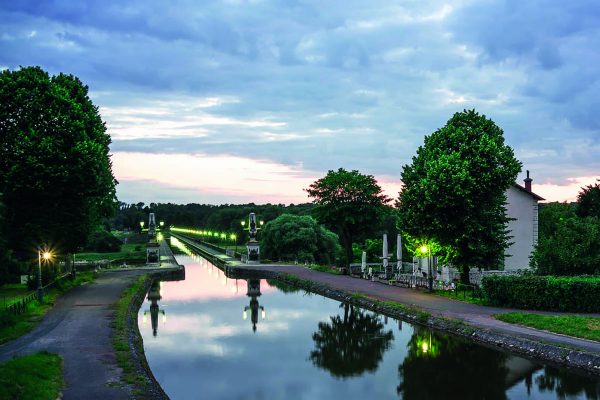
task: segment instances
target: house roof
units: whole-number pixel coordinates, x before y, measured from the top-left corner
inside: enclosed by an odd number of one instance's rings
[[[534,193],[529,191],[524,187],[516,183],[514,183],[513,186],[527,194],[531,195],[534,199],[538,201],[545,200],[545,199],[538,195]]]

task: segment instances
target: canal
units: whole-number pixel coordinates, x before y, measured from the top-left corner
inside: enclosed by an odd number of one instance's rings
[[[600,399],[600,379],[535,363],[528,360],[354,307],[271,280],[259,279],[231,279],[204,258],[188,253],[176,255],[179,263],[186,266],[186,280],[156,282],[151,288],[139,314],[139,324],[147,360],[157,380],[171,399],[291,399],[557,399]]]

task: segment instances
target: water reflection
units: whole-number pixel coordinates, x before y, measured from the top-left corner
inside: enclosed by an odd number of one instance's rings
[[[257,327],[259,310],[261,311],[261,315],[262,319],[266,319],[266,313],[264,307],[259,305],[258,297],[262,296],[261,295],[260,288],[260,279],[247,279],[247,296],[250,297],[250,301],[249,306],[244,306],[243,319],[246,320],[248,311],[250,311],[250,320],[252,324],[252,329],[254,333],[256,333]]]
[[[275,399],[296,400],[329,399],[359,400],[370,399],[524,399],[547,400],[559,398],[600,400],[599,379],[548,367],[407,323],[397,324],[383,316],[307,292],[274,280],[266,281],[230,270],[226,274],[202,258],[180,255],[177,260],[186,266],[186,280],[153,284],[139,316],[147,360],[154,374],[172,400],[198,398],[198,392],[206,399]],[[169,315],[169,325],[160,322],[165,307]],[[144,318],[150,319],[152,329],[141,323]],[[260,318],[263,310],[268,311],[268,318]],[[233,384],[242,375],[244,384]],[[239,315],[246,313],[246,321]]]
[[[507,398],[505,393],[508,371],[505,366],[506,354],[471,343],[433,332],[425,328],[415,327],[414,332],[407,345],[408,353],[399,367],[399,373],[401,382],[397,389],[399,396],[405,400],[416,399],[469,399],[478,400],[482,399],[499,400]]]
[[[544,367],[542,375],[536,377],[535,382],[541,392],[548,392],[555,393],[561,399],[570,398],[585,394],[587,399],[597,400],[600,399],[600,381],[591,379],[589,377],[577,375],[566,371],[551,367]]]
[[[319,322],[318,329],[312,336],[316,348],[310,354],[310,358],[314,365],[320,368],[328,370],[333,377],[346,378],[361,375],[366,372],[376,371],[384,353],[389,349],[394,338],[391,330],[384,331],[384,326],[379,317],[345,303],[339,306],[344,308],[343,320],[340,315],[331,316],[329,322]]]
[[[150,301],[150,309],[143,312],[143,323],[147,323],[147,314],[150,314],[150,318],[153,335],[155,337],[157,336],[158,326],[159,314],[162,314],[162,322],[165,323],[166,321],[166,314],[164,310],[160,309],[158,303],[162,298],[162,282],[158,280],[154,280],[150,288],[147,296],[147,300]]]

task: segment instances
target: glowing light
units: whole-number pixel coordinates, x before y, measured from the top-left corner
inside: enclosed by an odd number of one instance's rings
[[[422,345],[422,351],[425,353],[427,353],[429,346],[428,348],[428,344],[427,342],[423,342]]]
[[[247,320],[247,310],[244,310],[243,313],[243,320]]]
[[[422,245],[420,248],[421,253],[427,253],[428,249],[429,248],[425,245]]]
[[[48,260],[52,258],[52,254],[49,252],[47,251],[43,253],[42,256],[43,259]]]
[[[266,312],[263,308],[262,313],[262,319],[265,319],[266,317]]]

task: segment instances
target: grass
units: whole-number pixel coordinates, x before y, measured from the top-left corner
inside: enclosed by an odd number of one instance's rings
[[[28,289],[26,284],[4,284],[0,289],[0,308],[5,307],[15,302],[26,295],[32,291]]]
[[[313,264],[309,264],[308,267],[310,269],[322,272],[331,273],[331,274],[340,275],[342,274],[342,271],[336,268],[331,267],[329,266]]]
[[[79,253],[75,256],[77,261],[91,261],[108,260],[115,263],[119,263],[123,262],[130,263],[144,263],[146,260],[146,252],[144,244],[123,244],[120,252],[96,253]],[[140,250],[136,250],[137,247]]]
[[[472,292],[464,291],[460,291],[458,294],[453,291],[447,290],[435,290],[433,293],[436,295],[440,296],[473,304],[480,305],[487,305],[484,299],[480,297],[473,296]]]
[[[0,400],[11,400],[15,399],[26,400],[54,400],[58,398],[63,385],[63,374],[62,359],[60,356],[46,352],[41,352],[36,354],[15,358],[0,365]]]
[[[596,341],[600,341],[600,317],[591,317],[572,315],[564,315],[557,316],[515,312],[498,314],[493,316],[499,320],[510,323],[527,326],[538,329],[580,338],[588,339]]]
[[[123,369],[123,382],[134,386],[137,397],[142,398],[146,388],[146,379],[138,373],[134,363],[129,345],[127,320],[128,318],[129,306],[135,295],[140,291],[147,275],[142,275],[135,280],[123,293],[116,306],[115,318],[113,324],[114,331],[113,342],[113,346],[116,352],[117,364]],[[139,353],[143,353],[143,345],[138,342],[139,348],[137,348]]]
[[[17,338],[30,331],[53,306],[58,297],[72,288],[81,284],[91,282],[96,277],[96,273],[92,272],[82,272],[77,274],[77,278],[74,280],[66,279],[44,294],[44,301],[41,305],[37,300],[32,301],[28,304],[25,312],[17,316],[11,315],[0,310],[0,344]]]

